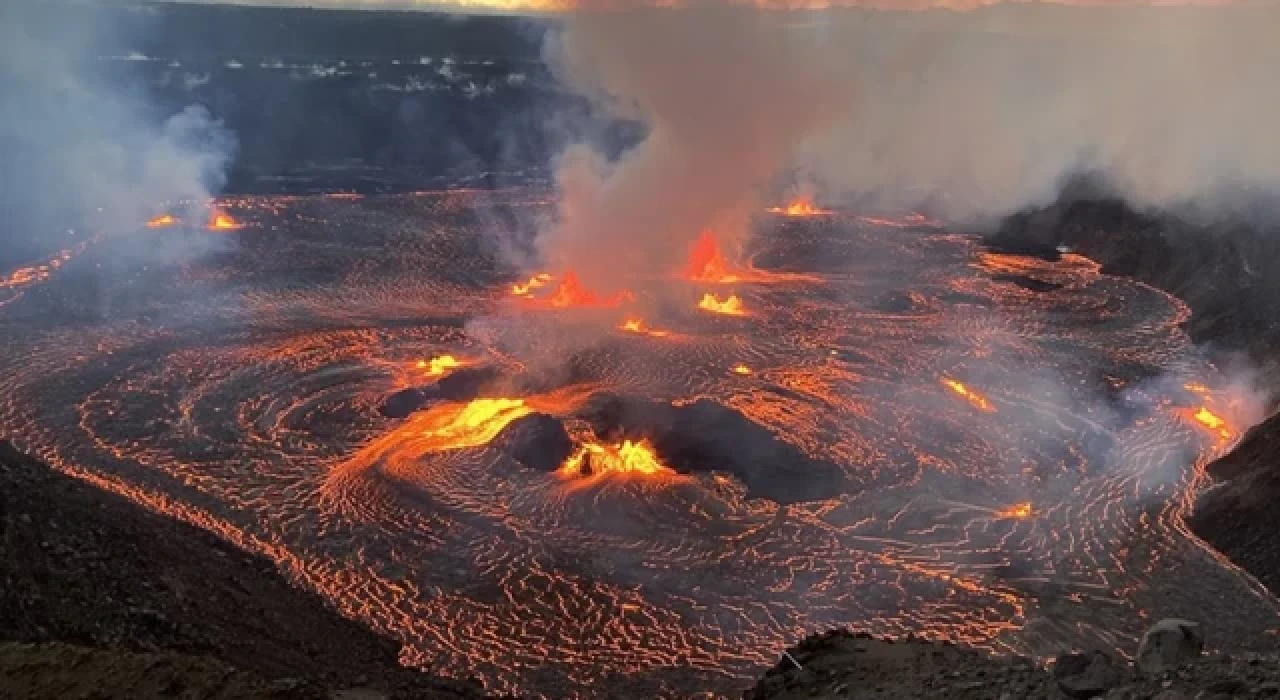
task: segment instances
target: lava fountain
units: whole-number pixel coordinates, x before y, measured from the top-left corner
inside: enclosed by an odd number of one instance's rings
[[[697,305],[699,309],[709,312],[727,315],[740,316],[746,316],[748,314],[741,300],[738,296],[732,294],[724,300],[720,300],[717,296],[711,293],[705,293]]]

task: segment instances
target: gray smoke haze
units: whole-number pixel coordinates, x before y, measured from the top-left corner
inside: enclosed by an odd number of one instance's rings
[[[94,6],[58,3],[15,2],[0,9],[0,154],[4,167],[0,175],[0,210],[6,219],[0,227],[0,246],[9,254],[22,247],[36,253],[49,244],[64,244],[67,227],[88,227],[109,233],[133,230],[162,210],[196,217],[224,181],[224,171],[235,152],[235,139],[206,110],[195,105],[172,114],[154,105],[139,82],[97,58],[101,52],[116,50],[128,40],[109,21],[110,13],[95,11]]]
[[[589,146],[573,147],[561,157],[558,169],[562,200],[559,222],[541,239],[541,252],[550,267],[576,270],[589,285],[615,283],[623,274],[669,272],[687,256],[687,247],[703,228],[711,227],[730,241],[741,235],[758,201],[759,190],[786,164],[807,135],[831,128],[837,114],[827,92],[840,75],[825,63],[823,52],[802,34],[780,30],[775,17],[765,13],[710,8],[673,11],[590,12],[571,15],[549,46],[548,58],[566,83],[601,102],[617,116],[641,120],[650,129],[644,141],[611,164]]]
[[[806,13],[718,8],[581,11],[571,14],[547,54],[569,84],[622,115],[641,119],[650,129],[648,140],[610,163],[587,144],[570,149],[560,161],[561,217],[542,237],[542,252],[550,266],[572,267],[603,281],[619,271],[664,272],[673,266],[702,227],[711,226],[731,240],[740,234],[770,180],[797,167],[822,195],[880,209],[922,209],[957,222],[986,223],[1015,210],[1052,201],[1065,177],[1082,172],[1100,173],[1117,191],[1138,206],[1227,206],[1236,192],[1280,192],[1280,143],[1273,126],[1280,103],[1280,83],[1269,76],[1280,55],[1270,29],[1280,25],[1280,7],[1091,7],[1008,4],[961,12],[942,10],[890,12],[843,9]]]

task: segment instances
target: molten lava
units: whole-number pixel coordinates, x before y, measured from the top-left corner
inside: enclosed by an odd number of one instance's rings
[[[428,443],[423,446],[430,450],[458,449],[481,446],[488,443],[511,422],[532,413],[533,409],[523,399],[495,398],[480,398],[464,404],[448,404],[432,408],[415,420],[414,427]]]
[[[632,295],[626,290],[621,291],[610,297],[604,298],[583,286],[574,272],[570,271],[565,273],[556,289],[548,300],[551,305],[558,308],[577,307],[613,307],[631,299]]]
[[[618,329],[628,332],[647,335],[654,337],[666,337],[670,335],[670,331],[649,328],[641,319],[632,317],[625,319]]]
[[[648,440],[625,440],[619,444],[607,445],[592,441],[582,443],[575,452],[568,457],[556,473],[564,477],[590,476],[595,477],[618,476],[639,476],[644,477],[676,474],[673,470],[663,464]]]
[[[165,214],[153,218],[146,222],[146,226],[149,228],[161,228],[173,226],[178,223],[178,219],[169,214]]]
[[[996,412],[995,407],[984,397],[974,391],[959,381],[949,378],[944,377],[941,381],[945,386],[977,408],[985,412]]]
[[[721,253],[717,243],[710,230],[704,229],[694,243],[690,251],[689,260],[686,270],[686,277],[691,280],[708,282],[727,283],[739,281],[742,276],[730,270]]]
[[[583,286],[573,271],[566,273],[549,300],[552,306],[560,307],[583,306],[600,306],[602,302],[599,296]]]
[[[1000,510],[996,512],[997,517],[1011,519],[1025,519],[1031,517],[1034,513],[1031,503],[1027,502],[1021,502]]]
[[[429,376],[440,376],[444,374],[449,370],[458,368],[462,366],[461,362],[451,355],[442,355],[428,360],[420,360],[416,363],[416,367],[421,370],[425,370],[425,374]]]
[[[705,311],[728,315],[745,316],[747,313],[740,298],[735,295],[731,295],[726,299],[722,301],[716,296],[710,293],[706,293],[699,302],[698,308]]]
[[[522,296],[527,297],[531,295],[532,291],[542,287],[554,278],[548,273],[538,273],[529,278],[524,284],[516,284],[512,286],[511,293],[516,296]]]
[[[780,214],[790,217],[810,217],[830,214],[830,210],[824,210],[816,207],[809,198],[801,197],[790,202],[784,207],[772,207],[766,210],[771,213]]]
[[[209,230],[236,230],[242,228],[242,224],[226,213],[215,209],[211,214],[208,226]]]
[[[747,376],[752,374],[752,370],[745,364],[740,363],[731,368],[731,371],[735,373],[740,375]]]
[[[1206,407],[1201,407],[1191,416],[1195,421],[1204,427],[1215,432],[1223,439],[1229,439],[1232,434],[1224,419],[1211,411]]]

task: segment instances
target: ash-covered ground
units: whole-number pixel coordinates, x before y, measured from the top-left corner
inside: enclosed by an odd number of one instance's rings
[[[737,273],[700,281],[677,269],[668,277],[619,280],[624,297],[569,295],[567,307],[511,294],[534,273],[498,263],[552,204],[542,191],[512,190],[365,197],[247,197],[219,202],[242,228],[218,232],[174,226],[88,244],[37,280],[13,286],[0,309],[0,431],[51,464],[262,553],[348,615],[405,644],[402,661],[440,673],[481,676],[492,688],[551,696],[734,694],[798,637],[832,627],[949,638],[978,648],[1038,655],[1094,644],[1130,653],[1148,621],[1168,616],[1210,619],[1210,647],[1262,644],[1277,622],[1276,599],[1189,533],[1184,522],[1205,463],[1233,443],[1242,427],[1235,395],[1180,330],[1186,305],[1151,286],[1102,274],[1089,259],[1068,255],[1055,262],[985,252],[979,241],[909,219],[868,219],[849,212],[793,218],[762,212]],[[568,469],[536,464],[518,433],[536,418],[575,455],[587,445],[607,453]],[[697,307],[704,295],[738,298],[743,315],[712,313]],[[616,457],[622,440],[654,444],[644,463]],[[421,396],[403,415],[386,407],[408,389]],[[655,408],[616,413],[606,398]],[[544,292],[564,287],[562,270]]]

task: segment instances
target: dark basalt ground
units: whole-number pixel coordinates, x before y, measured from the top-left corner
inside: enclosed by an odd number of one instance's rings
[[[942,698],[964,700],[1061,700],[1068,697],[1058,688],[1052,672],[1019,657],[993,657],[955,645],[910,638],[896,641],[840,630],[812,636],[788,650],[791,660],[784,656],[744,696],[745,700],[851,700],[900,700],[924,698]],[[1096,697],[1112,700],[1174,700],[1276,697],[1280,692],[1280,660],[1273,656],[1242,656],[1207,655],[1177,670],[1142,678],[1130,669],[1124,669],[1119,684]]]
[[[335,613],[320,597],[293,587],[269,560],[245,553],[211,533],[147,510],[129,501],[62,474],[0,442],[0,642],[63,643],[77,646],[0,646],[0,697],[160,697],[316,697],[316,688],[364,687],[373,697],[482,698],[481,689],[404,669],[397,664],[398,645]],[[271,679],[298,679],[272,686]],[[167,681],[154,688],[157,675]],[[137,654],[165,652],[155,657]]]

